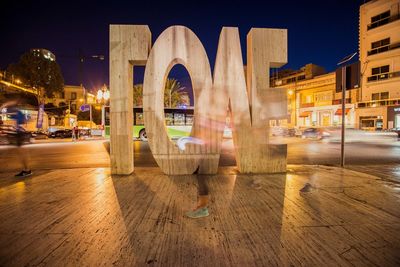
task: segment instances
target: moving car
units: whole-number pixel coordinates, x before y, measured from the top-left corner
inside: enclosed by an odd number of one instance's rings
[[[358,129],[350,128],[345,128],[345,142],[348,143],[354,142],[355,143],[375,143],[390,142],[394,142],[398,140],[398,134],[394,132],[386,131],[366,131]],[[341,142],[341,128],[336,128],[329,131],[329,138],[325,141],[332,142]]]
[[[0,125],[0,144],[10,144],[15,145],[17,142],[17,129],[15,126],[11,125]],[[24,129],[24,128],[19,126],[19,131],[22,132],[23,136],[23,143],[31,143],[32,134]]]
[[[330,136],[330,134],[322,129],[318,128],[306,128],[302,133],[302,138],[305,139],[313,139],[320,140],[326,138]]]
[[[274,136],[280,136],[289,137],[300,136],[301,134],[301,133],[298,128],[291,128],[279,126],[275,126],[271,127],[271,135]]]
[[[31,132],[32,138],[36,139],[34,140],[41,139],[46,139],[48,138],[48,134],[46,132],[40,131],[34,131],[36,132]]]
[[[390,130],[390,131],[398,134],[398,138],[400,138],[400,128],[394,128]]]

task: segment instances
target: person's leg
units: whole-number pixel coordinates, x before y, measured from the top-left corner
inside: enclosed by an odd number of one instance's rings
[[[209,197],[209,192],[206,179],[207,179],[207,176],[205,175],[197,175],[198,185],[198,199],[197,208],[201,208],[208,207]]]
[[[20,160],[22,164],[22,171],[19,173],[15,175],[18,177],[23,177],[31,175],[32,173],[29,167],[29,163],[28,158],[29,157],[28,152],[27,150],[23,148],[24,138],[23,134],[19,133],[18,135],[17,133],[16,148],[16,153]]]
[[[197,204],[195,209],[186,213],[186,216],[190,218],[198,218],[205,217],[209,215],[208,209],[209,197],[209,192],[206,179],[207,179],[207,175],[197,175],[198,185],[198,191]]]
[[[28,151],[21,146],[18,146],[17,149],[17,153],[21,161],[23,168],[24,171],[30,171],[28,159]]]

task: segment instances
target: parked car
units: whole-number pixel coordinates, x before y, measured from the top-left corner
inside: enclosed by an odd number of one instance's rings
[[[17,129],[15,126],[11,125],[0,125],[0,144],[16,144],[17,142]],[[19,126],[18,130],[23,133],[23,143],[31,143],[32,134],[24,129],[24,128]]]
[[[51,138],[71,138],[72,136],[72,130],[70,129],[61,129],[50,133],[49,136]]]

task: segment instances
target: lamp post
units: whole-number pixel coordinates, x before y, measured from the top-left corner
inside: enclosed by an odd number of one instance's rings
[[[100,101],[102,109],[101,107],[102,112],[101,117],[101,123],[103,128],[102,130],[102,134],[103,138],[105,134],[104,128],[105,122],[105,105],[109,99],[110,97],[110,93],[105,84],[104,84],[102,88],[97,91],[97,95],[96,97],[99,103]]]
[[[86,90],[84,86],[83,85],[83,76],[84,69],[83,71],[84,63],[87,59],[103,61],[105,60],[105,56],[100,54],[94,55],[85,55],[83,54],[81,49],[78,50],[78,54],[77,56],[65,55],[58,55],[57,58],[69,58],[78,59],[79,61],[79,80],[80,86],[84,92],[84,104],[87,104]]]
[[[342,60],[336,65],[341,66],[342,70],[341,85],[342,93],[341,108],[342,112],[341,117],[342,117],[341,132],[341,161],[340,166],[343,168],[345,164],[344,144],[345,142],[345,117],[346,91],[346,70],[347,66],[344,64],[346,63],[352,59],[357,53],[357,52],[354,53],[349,55],[342,59]]]
[[[105,58],[104,55],[93,55],[87,56],[83,55],[81,50],[79,48],[79,59],[80,63],[79,72],[80,85],[82,89],[83,87],[85,98],[85,104],[87,103],[86,90],[84,86],[83,85],[83,65],[85,60],[88,59],[92,59],[97,60],[104,61]]]

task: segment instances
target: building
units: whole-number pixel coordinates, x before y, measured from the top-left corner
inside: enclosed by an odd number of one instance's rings
[[[48,116],[46,112],[43,112],[42,117],[42,119],[41,128],[37,128],[38,126],[38,114],[39,112],[36,107],[28,105],[23,105],[25,106],[20,107],[21,112],[25,115],[27,120],[26,120],[24,124],[20,125],[27,131],[34,132],[39,130],[46,131],[48,130],[49,125],[49,121]],[[3,123],[7,125],[15,125],[15,121],[12,117],[13,114],[6,108],[4,108],[0,110],[0,117]]]
[[[305,80],[309,80],[319,75],[325,74],[326,72],[324,68],[320,66],[311,63],[306,65],[298,70],[294,70],[288,69],[279,71],[275,73],[271,73],[270,84],[271,87],[278,87],[283,88],[287,90],[288,102],[288,118],[282,120],[276,121],[274,120],[270,122],[271,126],[282,126],[293,127],[298,126],[298,122],[297,118],[298,112],[298,105],[296,105],[296,95],[298,84]]]
[[[92,94],[86,91],[84,87],[71,85],[65,85],[63,93],[57,94],[51,99],[46,100],[47,103],[53,103],[56,107],[64,104],[68,106],[72,114],[76,114],[79,110],[80,106],[86,103],[89,104],[96,104],[96,97]]]
[[[34,56],[39,57],[43,57],[51,61],[55,61],[56,59],[55,55],[50,51],[46,49],[40,48],[34,48],[36,49],[31,49],[31,53],[32,52]]]
[[[273,123],[272,126],[278,125],[281,126],[306,128],[304,127],[320,127],[337,126],[341,124],[342,116],[342,108],[341,104],[342,100],[341,85],[336,82],[342,78],[335,72],[326,73],[323,68],[313,64],[308,64],[299,70],[291,71],[285,70],[285,75],[277,75],[281,79],[274,78],[270,80],[273,86],[286,89],[288,94],[288,119]],[[359,71],[357,62],[348,67],[346,75],[347,84],[345,112],[345,118],[347,127],[355,127],[355,108],[359,93],[358,94],[359,83],[357,79]]]
[[[359,101],[357,108],[356,122],[359,128],[369,130],[378,130],[396,128],[400,128],[400,11],[400,0],[378,0],[371,1],[360,6],[359,29],[359,51],[361,66],[361,91]]]
[[[303,80],[310,79],[311,79],[316,76],[321,75],[326,73],[325,69],[323,67],[310,63],[303,67],[298,70],[292,70],[288,69],[280,71],[276,73],[272,73],[271,76],[271,86],[274,87],[280,87],[284,85],[289,84],[295,83]]]
[[[342,93],[336,91],[336,75],[335,71],[330,73],[318,76],[311,79],[300,82],[296,87],[296,125],[300,127],[308,127],[313,126],[320,127],[337,126],[341,124],[342,118],[342,104],[341,106]],[[355,112],[355,103],[357,100],[357,90],[346,91],[345,120],[346,118],[345,124],[349,127],[354,126]]]

